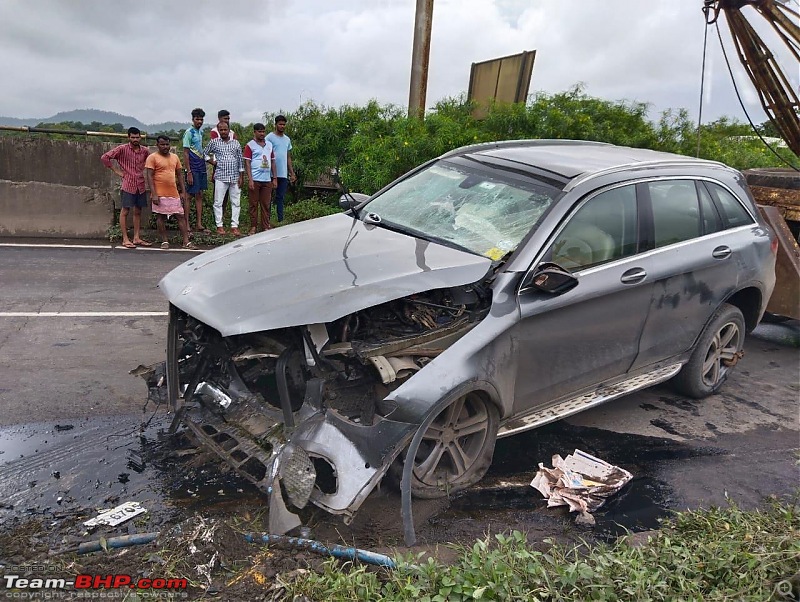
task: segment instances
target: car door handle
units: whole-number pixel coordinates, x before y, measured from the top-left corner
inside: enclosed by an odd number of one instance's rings
[[[729,257],[732,253],[732,251],[729,247],[725,246],[719,246],[713,250],[712,255],[715,259],[725,259]]]
[[[633,268],[628,270],[621,275],[620,281],[625,284],[632,284],[640,282],[648,275],[645,270],[641,268]]]

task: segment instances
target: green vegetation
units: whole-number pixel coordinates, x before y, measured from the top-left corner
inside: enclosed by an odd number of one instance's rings
[[[348,600],[437,602],[471,600],[520,600],[533,601],[612,600],[637,602],[684,600],[710,601],[719,600],[796,600],[800,586],[800,510],[795,504],[772,502],[765,511],[743,511],[732,504],[727,508],[679,513],[643,544],[635,547],[622,540],[613,545],[582,545],[570,548],[548,541],[544,551],[533,550],[520,532],[486,538],[469,547],[459,547],[460,558],[448,567],[433,559],[407,558],[395,571],[330,560],[321,572],[306,572],[290,583],[284,583],[290,598],[302,594],[313,600]]]
[[[698,131],[685,109],[664,111],[655,122],[649,120],[647,103],[604,100],[587,95],[580,85],[555,94],[536,93],[525,103],[486,106],[481,119],[474,117],[477,107],[463,97],[443,99],[422,119],[408,117],[402,108],[372,101],[363,106],[347,105],[335,108],[306,103],[293,112],[285,112],[288,118],[288,132],[293,142],[293,161],[299,181],[287,193],[287,223],[338,212],[335,193],[293,210],[291,205],[303,199],[303,190],[311,189],[320,178],[329,178],[332,170],[338,167],[343,182],[350,191],[373,193],[414,167],[447,151],[468,144],[512,139],[545,138],[590,140],[696,156],[698,149]],[[768,149],[754,134],[749,125],[725,117],[702,126],[699,138],[699,157],[724,162],[740,170],[758,167],[800,165],[800,159],[786,148]],[[39,124],[62,129],[124,131],[121,124],[105,125],[98,123],[65,122],[60,124]],[[244,125],[234,122],[230,126],[244,144],[252,136],[252,124]],[[212,194],[206,193],[203,225],[213,230]],[[242,218],[240,226],[245,232],[249,227],[246,210],[248,190],[242,190]],[[181,156],[181,132],[167,132]],[[761,135],[774,135],[774,128],[767,122],[758,127]],[[206,142],[215,118],[209,113],[207,117]],[[264,122],[271,128],[273,115],[265,115]],[[1,135],[30,135],[16,132]]]
[[[693,156],[697,155],[698,132],[685,109],[665,111],[655,123],[647,118],[647,103],[603,100],[586,95],[579,85],[565,92],[554,94],[537,93],[527,103],[491,105],[482,119],[473,118],[476,106],[462,98],[446,99],[436,104],[424,119],[408,118],[401,108],[373,101],[362,107],[346,105],[337,109],[306,103],[295,112],[287,114],[289,126],[287,130],[293,141],[293,158],[301,185],[314,180],[338,165],[343,181],[351,191],[373,193],[410,169],[451,149],[468,144],[512,139],[541,138],[590,140],[678,153]],[[701,127],[699,157],[720,161],[739,169],[785,165],[784,161],[800,166],[800,160],[785,148],[776,149],[781,158],[772,153],[754,134],[749,125],[723,118]],[[768,122],[759,128],[764,136],[772,131]]]

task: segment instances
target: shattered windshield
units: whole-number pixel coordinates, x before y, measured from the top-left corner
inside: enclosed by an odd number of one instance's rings
[[[460,247],[475,253],[497,260],[511,252],[537,223],[546,210],[560,194],[559,190],[549,184],[536,180],[534,176],[524,177],[497,169],[490,170],[443,161],[439,161],[397,184],[373,199],[366,208],[370,213],[378,215],[385,226],[407,231],[421,237]]]

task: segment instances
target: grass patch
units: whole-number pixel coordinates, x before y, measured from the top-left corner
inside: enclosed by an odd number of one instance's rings
[[[662,528],[645,544],[631,547],[624,538],[613,545],[583,545],[568,547],[548,541],[546,552],[532,549],[521,532],[489,536],[469,547],[457,547],[461,558],[448,567],[433,559],[405,558],[400,569],[393,571],[327,560],[322,571],[302,574],[293,582],[284,584],[289,595],[304,595],[313,600],[362,600],[435,602],[469,600],[571,601],[576,600],[664,601],[681,600],[797,600],[789,589],[800,587],[794,580],[800,579],[800,510],[796,504],[772,501],[764,511],[742,511],[733,502],[726,508],[684,512],[663,523]]]

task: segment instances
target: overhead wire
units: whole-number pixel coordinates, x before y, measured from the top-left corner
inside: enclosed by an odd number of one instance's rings
[[[700,156],[702,122],[702,118],[704,95],[704,90],[707,52],[708,24],[704,29],[703,53],[702,57],[701,80],[699,107],[697,133],[697,143],[696,158]]]

